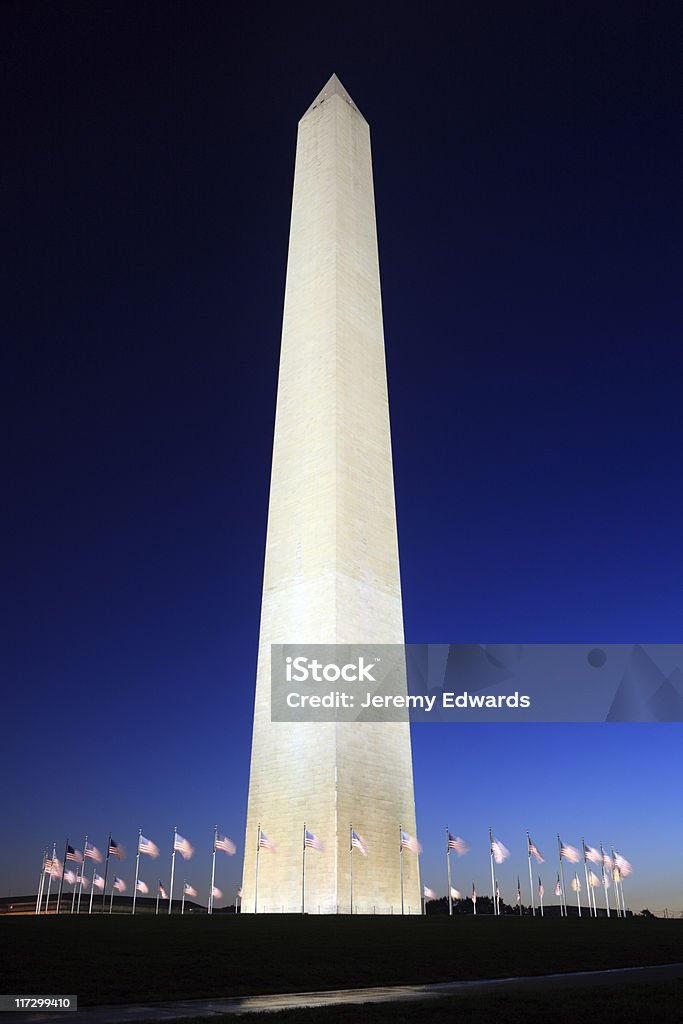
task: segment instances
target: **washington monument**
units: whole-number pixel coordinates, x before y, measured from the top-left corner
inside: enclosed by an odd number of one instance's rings
[[[369,126],[336,76],[332,77],[299,122],[287,270],[266,547],[241,906],[243,912],[350,913],[350,826],[363,838],[368,854],[353,859],[353,912],[401,913],[401,869],[404,913],[420,914],[421,902],[418,861],[414,853],[399,854],[401,827],[412,836],[416,833],[410,734],[407,722],[272,722],[270,703],[271,644],[403,644],[403,623]],[[325,846],[306,853],[305,895],[302,900],[303,823]],[[266,838],[257,859],[260,829]]]

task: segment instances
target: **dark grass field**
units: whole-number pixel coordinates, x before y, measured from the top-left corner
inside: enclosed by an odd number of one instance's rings
[[[559,988],[552,993],[525,992],[494,995],[467,995],[422,1002],[354,1006],[278,1012],[276,1019],[270,1014],[258,1014],[247,1017],[250,1024],[323,1024],[355,1024],[362,1014],[363,1024],[452,1024],[519,1024],[581,1024],[585,1022],[604,1024],[679,1024],[683,1018],[683,981],[668,981],[656,984],[629,984],[619,989],[612,987],[597,987],[588,991]],[[175,1024],[207,1024],[205,1018]]]
[[[139,1002],[485,978],[683,962],[683,922],[640,919],[453,918],[236,916],[190,917],[97,916],[87,917],[0,917],[0,993],[77,994],[81,1005]]]

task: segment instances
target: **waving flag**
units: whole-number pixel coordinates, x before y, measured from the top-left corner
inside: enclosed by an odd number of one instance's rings
[[[400,838],[400,850],[407,850],[416,854],[420,853],[422,849],[418,840],[414,837],[402,830],[401,829]]]
[[[539,880],[538,889],[539,897],[542,899],[544,895],[544,887],[542,883],[541,879],[539,876]]]
[[[236,893],[236,896],[241,899],[242,897],[242,887],[239,887]]]
[[[197,891],[188,883],[184,883],[184,894],[193,897],[197,897]]]
[[[500,901],[500,890],[498,881],[496,881],[495,895],[496,901]]]
[[[559,897],[563,894],[562,893],[560,878],[559,874],[558,873],[557,882],[555,888],[555,895]]]
[[[619,854],[615,854],[615,863],[620,873],[620,878],[624,878],[628,877],[632,874],[633,868],[631,863]]]
[[[259,849],[268,850],[275,853],[275,846],[268,837],[263,830],[260,830],[259,835]]]
[[[53,858],[49,857],[49,856],[45,858],[44,865],[43,869],[45,874],[51,874],[52,872]]]
[[[532,841],[529,836],[528,843],[528,850],[529,854],[534,856],[538,863],[543,863],[544,859],[537,847]]]
[[[58,857],[54,857],[51,862],[50,870],[49,872],[52,879],[57,879],[61,877],[62,871],[62,863]]]
[[[122,860],[124,856],[123,848],[115,841],[112,839],[110,839],[109,846],[109,855],[114,856],[118,859]]]
[[[613,870],[613,878],[615,883],[619,883],[621,880],[621,874],[619,868],[615,866]]]
[[[368,848],[361,836],[353,829],[351,832],[351,849],[357,849],[366,858],[368,854]]]
[[[431,889],[426,886],[423,887],[423,892],[425,900],[431,900],[436,899],[436,895]]]
[[[578,863],[580,860],[580,854],[578,850],[572,846],[560,842],[560,858],[572,863]]]
[[[601,883],[601,882],[597,875],[591,870],[589,873],[589,883],[591,887],[598,887]]]
[[[459,900],[462,898],[462,894],[456,889],[452,887],[451,886],[450,892],[451,898],[455,900]]]
[[[139,878],[136,885],[136,891],[146,895],[149,891],[148,886]]]
[[[215,842],[215,848],[224,852],[229,855],[234,855],[236,852],[236,845],[226,836],[221,837],[216,837]]]
[[[164,887],[160,881],[159,886],[159,896],[163,899],[167,899],[168,897],[167,893]]]
[[[477,895],[476,890],[474,883],[473,882],[472,890],[472,894],[471,899],[472,897],[472,902],[476,904],[477,899]]]
[[[517,903],[521,903],[521,888],[519,876],[518,875],[518,880],[516,898]]]
[[[67,884],[71,885],[75,885],[77,881],[77,876],[75,872],[71,870],[67,870],[64,874],[64,880]]]
[[[125,893],[127,888],[125,881],[121,878],[115,877],[113,885],[114,889],[121,893]]]
[[[221,890],[215,886],[212,889],[212,897],[217,899],[221,899],[223,896],[223,894]]]
[[[602,864],[602,856],[600,851],[590,846],[585,846],[585,856],[586,860],[592,863],[597,864]]]
[[[76,879],[76,883],[80,885],[84,888],[88,887],[90,883],[88,878],[84,875],[78,875]]]
[[[93,879],[93,884],[95,888],[102,889],[104,888],[104,878],[95,872]]]
[[[456,854],[461,855],[465,854],[470,850],[470,846],[464,839],[459,836],[453,837],[449,831],[448,842],[448,849],[456,852]]]
[[[97,863],[102,863],[103,856],[96,846],[89,842],[86,841],[84,853],[85,858],[93,859]]]
[[[609,854],[603,852],[603,858],[602,856],[604,866],[608,871],[612,871],[614,866],[613,860]]]
[[[71,861],[81,865],[83,858],[82,853],[71,846],[67,845],[66,857],[66,861]]]
[[[190,860],[194,853],[194,849],[188,840],[176,832],[174,842],[174,850],[180,853],[185,860]]]
[[[307,829],[305,830],[304,845],[306,849],[314,849],[320,851],[324,851],[324,843],[313,833]]]
[[[153,842],[145,837],[144,835],[140,834],[139,839],[139,853],[147,855],[155,859],[155,858],[159,857],[160,853],[158,846]]]
[[[493,839],[491,843],[491,852],[496,863],[501,865],[510,855],[509,850],[500,842],[495,839]]]
[[[581,892],[581,884],[579,878],[575,875],[571,882],[571,887],[574,892],[579,893]]]

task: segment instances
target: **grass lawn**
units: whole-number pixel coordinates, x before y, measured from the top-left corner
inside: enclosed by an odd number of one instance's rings
[[[0,917],[0,991],[7,993],[77,994],[81,1005],[138,1002],[471,979],[678,962],[683,960],[683,921],[635,919],[452,918],[245,916],[182,917],[104,916],[66,917]]]
[[[466,995],[422,1002],[398,1003],[302,1010],[280,1011],[274,1019],[272,1014],[248,1015],[248,1024],[326,1024],[355,1024],[362,1015],[363,1024],[491,1024],[549,1024],[578,1024],[582,1022],[605,1024],[680,1024],[683,1014],[683,981],[669,981],[655,984],[627,984],[623,988],[599,987],[589,990],[558,989],[552,993],[530,992],[489,995]],[[175,1024],[207,1024],[203,1018]]]

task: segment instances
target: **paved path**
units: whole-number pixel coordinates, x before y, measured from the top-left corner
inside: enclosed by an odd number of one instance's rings
[[[46,1022],[70,1024],[117,1024],[147,1021],[163,1022],[196,1017],[205,1018],[298,1008],[312,1008],[329,1006],[398,1001],[417,1001],[464,993],[533,989],[539,990],[563,987],[589,987],[595,985],[619,985],[623,983],[657,981],[683,977],[683,963],[525,977],[461,981],[422,985],[380,987],[313,992],[178,1001],[156,1004],[86,1007],[76,1013],[9,1013],[3,1017],[3,1024],[7,1024],[15,1018],[26,1024],[42,1024]]]

